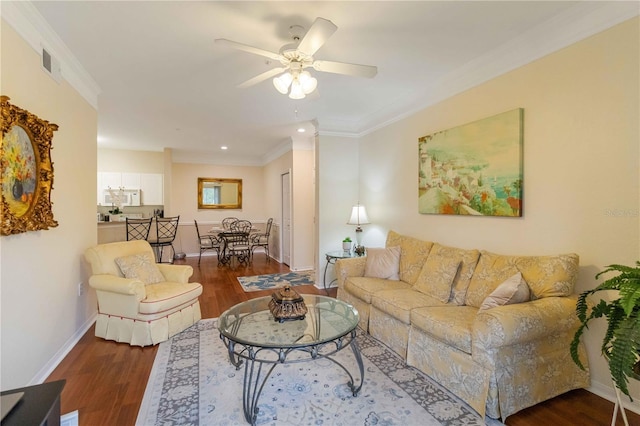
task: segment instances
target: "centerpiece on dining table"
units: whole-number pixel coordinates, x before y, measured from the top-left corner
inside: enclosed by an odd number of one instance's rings
[[[308,311],[302,296],[301,296],[288,284],[272,294],[272,298],[269,302],[269,307],[270,311],[273,316],[275,321],[282,322],[289,320],[299,320],[304,319]]]

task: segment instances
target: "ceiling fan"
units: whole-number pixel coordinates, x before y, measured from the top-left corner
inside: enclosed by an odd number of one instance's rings
[[[216,43],[247,52],[266,57],[279,62],[282,66],[274,68],[256,76],[238,85],[239,89],[252,86],[272,77],[274,85],[281,94],[288,94],[291,99],[302,99],[308,94],[314,91],[317,86],[317,80],[305,69],[310,67],[317,71],[326,72],[358,77],[373,78],[377,73],[377,67],[372,66],[321,60],[316,60],[312,57],[324,44],[329,37],[337,30],[337,26],[327,19],[317,17],[305,35],[303,27],[296,25],[289,27],[293,43],[284,45],[277,53],[225,39],[215,39]]]

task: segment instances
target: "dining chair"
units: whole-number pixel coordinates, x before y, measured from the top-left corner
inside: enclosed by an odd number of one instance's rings
[[[231,225],[239,220],[238,218],[234,217],[227,217],[222,220],[222,226],[223,230],[227,230],[225,231],[231,230]]]
[[[267,263],[270,261],[269,248],[269,241],[270,233],[273,221],[273,218],[269,218],[266,225],[265,232],[263,233],[256,233],[250,235],[251,254],[252,258],[254,253],[255,248],[260,247],[264,249],[266,256]]]
[[[137,240],[147,240],[148,238],[153,218],[143,219],[135,219],[125,218],[126,226],[126,241]]]
[[[198,265],[200,265],[201,257],[203,252],[209,250],[215,250],[217,254],[219,263],[220,259],[220,252],[222,243],[221,239],[217,236],[209,234],[200,234],[199,228],[196,220],[194,220],[196,230],[199,244],[199,256]]]
[[[156,237],[148,240],[149,243],[153,248],[156,255],[156,263],[162,263],[163,253],[164,247],[171,247],[172,253],[170,261],[165,263],[173,263],[175,252],[173,245],[176,235],[180,216],[173,217],[164,217],[166,218],[156,217]]]
[[[251,260],[251,250],[249,236],[252,226],[251,222],[246,220],[239,220],[231,224],[230,232],[226,233],[225,239],[226,245],[226,251],[232,266],[234,258],[239,263],[248,264]]]

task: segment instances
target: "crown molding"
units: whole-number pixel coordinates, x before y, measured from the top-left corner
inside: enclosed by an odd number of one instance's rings
[[[101,91],[98,85],[75,57],[71,51],[53,30],[30,1],[13,2],[0,2],[0,14],[5,21],[41,56],[43,47],[59,61],[61,75],[93,108],[98,109],[98,96]]]

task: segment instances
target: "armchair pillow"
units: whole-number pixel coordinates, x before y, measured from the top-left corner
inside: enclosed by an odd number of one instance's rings
[[[518,272],[499,285],[483,302],[479,309],[481,311],[493,308],[497,306],[507,305],[526,302],[530,300],[530,290],[526,282],[523,278],[521,273]]]
[[[380,248],[371,248],[367,249],[367,254],[364,275],[365,277],[380,278],[398,281],[399,279],[399,274],[400,254],[401,250],[399,246],[394,247]]]
[[[154,260],[149,252],[145,252],[116,258],[114,260],[126,278],[134,279],[138,279],[146,284],[152,284],[165,281],[165,278],[159,270]]]

